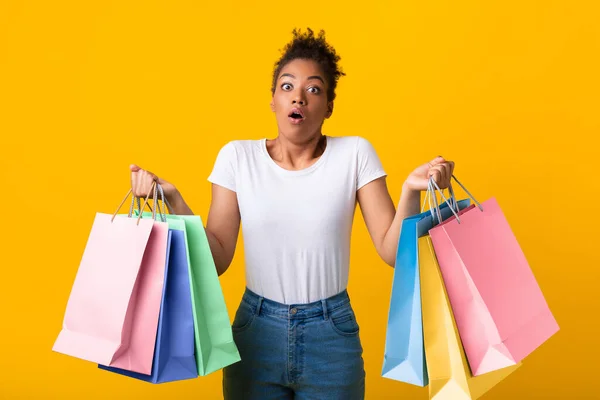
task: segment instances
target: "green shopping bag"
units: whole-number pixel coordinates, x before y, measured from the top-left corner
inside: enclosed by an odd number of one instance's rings
[[[194,322],[195,346],[196,361],[199,375],[204,376],[237,362],[241,360],[239,352],[234,342],[230,323],[230,319],[222,290],[204,227],[200,216],[192,215],[179,215],[165,214],[169,228],[184,230],[187,251]],[[143,212],[142,217],[153,217],[151,212]],[[139,211],[135,210],[136,215],[139,215]]]

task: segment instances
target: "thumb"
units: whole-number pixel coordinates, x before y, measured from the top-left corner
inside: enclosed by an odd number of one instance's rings
[[[428,178],[429,178],[434,175],[437,171],[432,169],[432,167],[433,167],[446,161],[445,160],[442,156],[438,156],[432,160],[428,163],[427,162],[428,170]]]
[[[427,164],[431,167],[441,163],[445,162],[445,161],[444,157],[440,156],[438,156],[432,160]]]

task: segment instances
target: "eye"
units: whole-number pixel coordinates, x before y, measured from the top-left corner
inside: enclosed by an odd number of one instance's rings
[[[317,94],[321,92],[321,89],[319,87],[313,86],[314,87],[309,87],[308,90],[310,93]]]
[[[283,83],[281,86],[281,88],[282,90],[287,91],[291,90],[294,87],[289,83]]]

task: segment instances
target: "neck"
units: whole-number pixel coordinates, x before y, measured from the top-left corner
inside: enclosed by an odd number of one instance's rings
[[[271,156],[276,162],[285,167],[291,169],[302,169],[307,167],[323,154],[326,146],[326,140],[324,134],[320,133],[306,140],[299,142],[290,140],[283,135],[279,135],[276,139],[267,142],[267,148]]]

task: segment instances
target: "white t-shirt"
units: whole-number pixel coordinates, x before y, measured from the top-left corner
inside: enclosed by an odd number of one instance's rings
[[[266,139],[230,141],[219,152],[208,181],[236,192],[241,216],[241,224],[244,243],[246,284],[249,289],[266,298],[285,304],[304,304],[327,298],[342,292],[348,284],[351,229],[356,206],[356,191],[373,180],[386,175],[374,148],[366,139],[357,136],[337,137],[327,136],[326,148],[318,160],[306,169],[293,171],[282,168],[270,156],[266,148]]]

